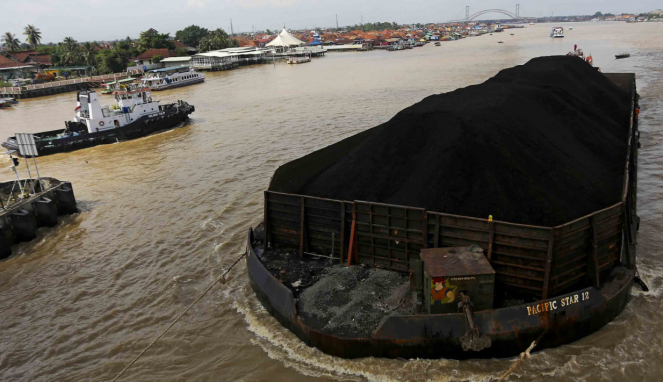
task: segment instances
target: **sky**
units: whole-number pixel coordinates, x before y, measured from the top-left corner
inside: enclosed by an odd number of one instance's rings
[[[465,6],[469,4],[471,13],[487,9],[502,9],[514,12],[518,1],[498,0],[467,0],[461,1],[427,0],[211,0],[0,0],[0,35],[10,31],[23,42],[23,28],[30,23],[41,30],[43,43],[58,42],[69,36],[79,41],[102,41],[120,39],[127,37],[137,38],[140,32],[151,28],[174,35],[176,31],[193,24],[210,29],[222,28],[230,32],[230,18],[235,32],[247,32],[253,30],[279,30],[284,26],[294,29],[336,26],[336,14],[340,27],[365,22],[387,21],[401,24],[414,23],[442,22],[465,17]],[[593,14],[598,11],[606,13],[645,12],[663,7],[663,3],[656,0],[592,0],[520,0],[520,12],[521,16],[576,15]],[[486,14],[483,18],[501,18],[499,13]]]

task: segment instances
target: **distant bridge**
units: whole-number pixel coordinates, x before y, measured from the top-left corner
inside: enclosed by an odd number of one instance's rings
[[[517,19],[521,18],[515,13],[500,9],[490,9],[486,10],[480,11],[466,17],[465,21],[471,21],[480,16],[489,13],[500,13],[504,15],[508,16],[512,19]]]
[[[457,20],[453,20],[449,22],[468,22],[472,21],[478,17],[490,13],[499,13],[505,15],[514,20],[532,19],[528,17],[520,17],[520,4],[516,5],[515,13],[506,10],[500,9],[489,9],[480,11],[470,15],[469,6],[466,6],[466,15],[465,19]]]

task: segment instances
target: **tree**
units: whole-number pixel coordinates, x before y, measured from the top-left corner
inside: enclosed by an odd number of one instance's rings
[[[190,47],[197,47],[199,44],[201,39],[207,36],[209,32],[208,29],[200,27],[196,25],[192,25],[187,27],[182,30],[176,32],[175,39]]]
[[[179,47],[175,49],[175,53],[178,57],[187,56],[189,55],[188,50],[185,48]]]
[[[267,35],[272,35],[273,32],[269,29],[266,29],[265,32]]]
[[[82,60],[85,65],[91,66],[95,64],[95,58],[97,51],[96,47],[93,43],[89,42],[85,42],[80,48],[80,53]]]
[[[162,56],[158,55],[154,55],[153,57],[152,55],[151,61],[154,65],[154,63],[159,63],[163,58]]]
[[[599,11],[600,12],[596,12],[593,17],[603,17],[603,13]]]
[[[20,41],[10,32],[6,32],[2,37],[3,44],[8,51],[12,52],[18,50],[20,47]]]
[[[41,40],[41,33],[39,29],[32,25],[29,25],[24,28],[24,33],[23,33],[26,37],[26,42],[33,46],[33,48],[36,48],[39,44]]]
[[[200,43],[198,48],[199,52],[203,53],[208,51],[224,49],[230,47],[236,47],[239,45],[237,39],[231,39],[227,33],[221,28],[219,28],[209,33],[206,37],[205,37],[200,40]]]
[[[140,33],[140,37],[138,41],[138,50],[143,53],[149,49],[161,49],[166,48],[171,50],[175,48],[173,41],[169,41],[169,33],[161,34],[156,30],[151,28],[148,30]]]
[[[99,73],[113,73],[120,72],[126,69],[128,61],[124,59],[119,51],[114,49],[115,50],[102,50],[96,57],[97,64],[96,68]]]
[[[66,37],[60,45],[62,51],[60,65],[74,65],[80,61],[81,57],[81,52],[80,47],[77,42],[71,37]]]

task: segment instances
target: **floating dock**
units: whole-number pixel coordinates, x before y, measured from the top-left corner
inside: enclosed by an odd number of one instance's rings
[[[24,189],[32,191],[33,186],[35,193],[25,198],[20,198],[20,190],[18,186],[14,187],[16,181],[0,183],[0,196],[2,200],[2,211],[0,211],[0,259],[11,255],[11,246],[18,243],[33,240],[37,235],[38,227],[52,227],[57,224],[59,216],[77,213],[77,208],[72,183],[51,178],[41,177],[42,190],[38,180],[20,180],[25,183]],[[7,198],[12,199],[7,206]]]

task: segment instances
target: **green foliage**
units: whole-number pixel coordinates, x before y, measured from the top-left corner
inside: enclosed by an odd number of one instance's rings
[[[236,47],[240,45],[236,39],[231,39],[227,33],[221,28],[219,28],[209,33],[206,37],[201,39],[199,44],[198,51],[202,53],[214,50],[218,50],[227,48],[232,47]]]
[[[192,25],[187,27],[182,30],[176,32],[175,39],[190,47],[197,47],[199,44],[201,39],[207,36],[209,32],[208,29],[200,27],[196,25]]]
[[[178,57],[183,56],[188,56],[189,54],[187,49],[179,47],[175,49],[175,52]]]
[[[97,48],[94,43],[89,42],[85,42],[84,44],[80,46],[80,50],[81,60],[85,65],[90,66],[94,65],[96,61],[95,62],[95,57],[97,52]]]
[[[38,54],[52,54],[52,53],[55,48],[56,47],[44,45],[41,45],[37,47],[36,50]]]
[[[5,87],[13,87],[13,85],[11,83],[5,82],[1,80],[0,81],[0,88]]]
[[[593,16],[594,17],[602,17],[604,16],[602,12],[598,11],[600,12],[596,12]]]
[[[98,72],[103,74],[120,72],[126,69],[128,65],[128,59],[123,57],[122,50],[118,50],[116,46],[116,48],[112,50],[103,50],[98,53],[96,57],[96,68]]]
[[[152,55],[151,62],[153,63],[157,63],[162,62],[160,61],[164,58],[162,56],[158,55],[154,55],[153,57]]]
[[[4,46],[7,50],[7,51],[12,52],[18,50],[20,47],[20,41],[10,32],[6,32],[2,37],[2,41]]]
[[[402,28],[395,22],[389,23],[391,22],[377,22],[375,23],[366,23],[362,25],[356,25],[348,27],[348,30],[360,30],[366,32],[372,31],[393,30]]]
[[[41,33],[39,29],[32,25],[29,25],[24,28],[24,33],[23,33],[26,37],[26,42],[33,46],[32,47],[36,48],[39,44],[41,40]]]
[[[161,49],[166,48],[172,50],[175,48],[174,43],[168,40],[170,36],[169,37],[169,33],[161,34],[156,30],[151,27],[149,30],[141,32],[140,37],[137,43],[138,49],[141,53],[146,51],[149,49]]]
[[[266,29],[265,32],[265,34],[270,35],[272,35],[273,32],[269,29]]]

